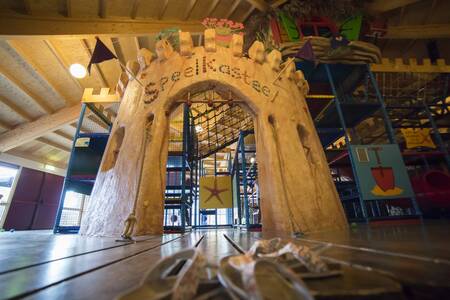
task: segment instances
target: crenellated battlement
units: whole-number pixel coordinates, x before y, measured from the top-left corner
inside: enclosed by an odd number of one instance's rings
[[[240,80],[246,84],[250,84],[256,92],[260,93],[264,97],[268,97],[272,99],[275,92],[278,88],[288,89],[291,83],[295,83],[303,94],[307,94],[309,90],[308,85],[301,70],[296,71],[292,58],[282,64],[282,53],[276,49],[267,54],[263,42],[255,41],[250,48],[247,55],[243,52],[244,36],[237,34],[232,35],[229,47],[224,47],[216,44],[215,29],[206,29],[204,33],[204,46],[194,47],[190,32],[179,32],[179,51],[175,51],[171,44],[165,39],[159,40],[155,47],[156,56],[148,49],[140,49],[136,61],[127,61],[127,70],[120,75],[116,89],[117,93],[122,97],[128,82],[136,78],[146,84],[147,98],[144,102],[149,103],[157,99],[159,92],[164,91],[166,85],[171,82],[175,82],[181,79],[200,76],[206,73],[216,73],[226,77],[230,80]],[[175,65],[171,72],[163,75],[156,81],[149,78],[163,68],[165,64],[170,64],[180,56],[184,68],[179,68]],[[262,71],[264,75],[264,83],[259,80]],[[250,69],[252,73],[258,73],[250,75]]]

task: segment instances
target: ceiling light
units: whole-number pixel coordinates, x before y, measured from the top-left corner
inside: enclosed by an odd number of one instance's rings
[[[203,131],[203,129],[201,125],[196,125],[195,128],[196,132],[198,133]]]
[[[44,168],[51,171],[55,171],[57,169],[55,167],[51,165],[46,164],[45,163]]]
[[[87,72],[86,73],[86,69],[83,65],[76,63],[74,64],[72,64],[69,68],[71,75],[76,78],[83,78],[85,77]]]
[[[256,160],[255,157],[251,157],[250,159],[250,163],[253,164],[254,164]]]

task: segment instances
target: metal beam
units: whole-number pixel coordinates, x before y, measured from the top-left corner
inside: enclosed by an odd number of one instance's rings
[[[19,15],[11,13],[5,14],[0,14],[0,38],[12,39],[19,38],[32,38],[46,39],[54,37],[65,38],[92,38],[99,35],[111,37],[144,35],[151,34],[160,32],[162,28],[179,28],[183,31],[196,32],[204,32],[204,27],[199,21],[179,21],[153,20],[149,19],[145,20],[120,19],[110,18],[104,19],[48,17],[34,17]]]

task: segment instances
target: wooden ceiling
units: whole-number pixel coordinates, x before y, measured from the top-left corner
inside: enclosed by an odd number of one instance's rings
[[[208,16],[244,21],[256,9],[250,2],[238,0],[227,1],[211,0],[188,1],[184,0],[159,1],[77,0],[60,1],[56,0],[41,1],[35,0],[1,0],[0,5],[0,27],[9,29],[0,33],[0,115],[0,159],[12,161],[16,157],[59,168],[65,170],[69,155],[79,110],[81,96],[84,88],[115,87],[121,69],[117,61],[109,61],[93,68],[91,75],[79,80],[71,76],[67,68],[75,62],[86,66],[95,43],[94,37],[98,35],[109,48],[114,51],[122,63],[136,59],[137,50],[142,47],[154,49],[155,34],[165,28],[179,28],[201,34],[194,34],[194,40],[197,44],[204,27],[199,22]],[[68,111],[58,123],[47,116],[52,116],[64,109]],[[23,130],[36,132],[31,138],[22,139],[20,134]],[[95,122],[87,120],[88,125],[93,131],[102,129]],[[13,138],[15,143],[2,144],[6,137]],[[45,116],[50,120],[43,125],[41,121]],[[115,108],[109,108],[110,112],[114,115]]]
[[[121,62],[136,59],[137,50],[143,47],[153,49],[156,34],[164,28],[178,28],[192,32],[195,44],[200,44],[203,27],[199,21],[209,16],[245,22],[252,13],[283,4],[286,0],[264,1],[260,0],[29,0],[0,0],[0,159],[21,164],[34,163],[41,166],[50,165],[62,170],[66,168],[80,106],[80,100],[84,88],[115,87],[121,68],[116,60],[105,62],[93,68],[91,75],[79,80],[71,76],[68,69],[72,63],[87,65],[95,41],[94,37],[98,35],[108,47],[115,52]],[[385,14],[394,29],[391,33],[391,38],[380,43],[383,49],[393,57],[425,55],[423,43],[430,38],[437,38],[442,54],[450,52],[448,40],[450,36],[450,0],[402,0],[388,1],[374,0],[367,10],[374,14]],[[102,129],[94,118],[87,121],[85,131]],[[108,112],[114,116],[118,108],[109,107]],[[428,24],[424,31],[417,27]]]

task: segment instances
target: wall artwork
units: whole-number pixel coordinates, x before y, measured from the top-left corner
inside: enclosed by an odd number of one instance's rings
[[[386,145],[351,145],[350,149],[353,160],[358,182],[361,190],[362,198],[365,200],[405,198],[413,197],[413,193],[406,168],[405,166],[398,146],[393,144]]]
[[[422,147],[436,149],[436,146],[431,137],[430,133],[431,129],[429,128],[402,128],[401,131],[402,134],[405,139],[406,143],[406,148],[408,149],[412,149]]]
[[[232,195],[231,176],[207,176],[200,178],[200,209],[232,208]]]

